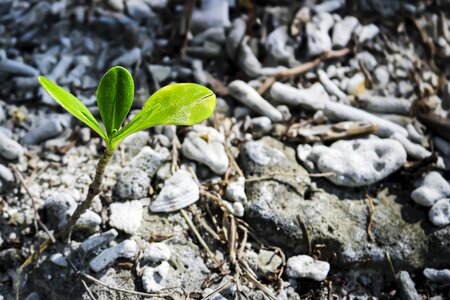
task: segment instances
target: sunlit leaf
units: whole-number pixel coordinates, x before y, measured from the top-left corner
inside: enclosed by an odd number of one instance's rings
[[[112,133],[119,130],[131,107],[134,95],[134,83],[131,75],[128,70],[119,66],[117,66],[110,69],[103,77],[98,87],[96,95],[97,95],[97,103],[101,117],[105,126],[108,137],[111,137]]]
[[[70,113],[78,119],[87,125],[100,135],[106,141],[108,138],[104,130],[93,116],[86,106],[77,98],[70,93],[46,78],[38,75],[39,82],[48,93],[63,107]]]
[[[208,118],[214,111],[216,98],[214,93],[209,89],[201,85],[189,83],[182,83],[169,85],[157,91],[148,99],[143,108],[130,122],[112,137],[112,146],[115,147],[127,136],[138,131],[158,125],[192,125],[200,122]]]

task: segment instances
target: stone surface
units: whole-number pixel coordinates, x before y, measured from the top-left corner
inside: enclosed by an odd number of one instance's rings
[[[297,163],[293,149],[275,140],[266,137],[257,142],[248,142],[241,147],[241,166],[248,177],[272,174],[272,179],[246,183],[248,202],[245,216],[250,225],[258,234],[267,238],[271,242],[284,248],[287,253],[306,253],[307,245],[300,220],[305,223],[313,243],[322,243],[326,246],[321,250],[323,260],[333,257],[333,265],[342,266],[363,260],[367,262],[362,267],[389,272],[385,265],[385,251],[389,252],[391,258],[396,266],[409,270],[442,263],[447,263],[445,257],[450,254],[450,230],[448,226],[441,229],[433,228],[428,221],[427,212],[415,207],[408,198],[410,191],[385,183],[375,198],[374,224],[372,228],[372,241],[367,234],[367,221],[369,217],[366,195],[362,192],[335,186],[324,179],[316,179],[312,186],[306,171]],[[295,181],[303,177],[303,183]],[[297,174],[296,177],[289,174]]]
[[[151,148],[145,145],[137,155],[132,158],[129,164],[129,167],[134,168],[140,169],[147,173],[150,178],[154,176],[159,168],[163,163],[165,161],[169,159],[170,155],[169,151],[165,148],[161,148],[161,150],[157,152]]]
[[[411,197],[416,203],[427,207],[431,206],[439,200],[450,196],[450,184],[444,179],[440,173],[434,171],[427,174],[423,179],[419,181],[416,189],[411,193]]]
[[[291,257],[287,260],[286,267],[286,275],[291,278],[306,278],[311,279],[317,281],[323,281],[327,276],[330,269],[330,264],[327,262],[316,260],[309,256],[305,255],[300,255]]]
[[[98,272],[102,270],[108,266],[114,263],[118,258],[122,258],[131,259],[136,256],[139,249],[135,241],[131,240],[126,240],[121,243],[117,245],[110,248],[106,249],[89,262],[89,266],[94,272]]]
[[[426,278],[432,282],[443,283],[450,283],[450,269],[440,269],[442,270],[430,268],[425,268],[423,272],[423,273]]]
[[[197,183],[193,179],[190,173],[183,170],[179,170],[165,182],[163,187],[155,200],[151,204],[149,207],[150,211],[155,212],[171,212],[188,206],[196,202],[199,198],[199,188]]]
[[[114,229],[111,229],[107,231],[99,234],[95,234],[89,237],[88,239],[84,240],[80,247],[83,251],[83,252],[87,253],[92,251],[102,246],[107,244],[113,240],[118,236],[118,232]]]
[[[278,255],[275,252],[262,249],[258,254],[257,259],[257,263],[258,267],[257,271],[259,275],[268,278],[274,275],[282,264],[283,262],[282,258]]]
[[[318,145],[313,147],[308,158],[316,163],[319,171],[324,173],[331,172],[337,175],[326,177],[332,182],[337,185],[354,187],[372,184],[383,179],[399,169],[406,161],[406,153],[401,144],[395,140],[389,139],[376,139],[370,140],[359,139],[347,141],[339,141],[334,143],[329,147]]]
[[[242,177],[238,177],[238,181],[230,182],[227,186],[226,191],[225,189],[226,198],[231,201],[237,202],[241,202],[245,203],[247,201],[247,197],[245,191],[245,177],[240,176]]]
[[[330,51],[332,47],[331,39],[327,31],[321,30],[313,23],[307,23],[306,26],[306,32],[308,44],[308,51],[309,55],[313,56],[322,54],[324,52]]]
[[[18,143],[9,137],[0,130],[0,156],[7,160],[14,160],[21,156],[24,152],[24,150],[22,146]]]
[[[157,243],[151,243],[147,246],[145,248],[142,258],[144,262],[148,262],[149,261],[153,263],[158,263],[162,261],[166,261],[170,259],[171,253],[171,252],[168,246],[164,243],[160,242],[155,242]]]
[[[109,218],[109,222],[110,226],[122,231],[128,234],[133,234],[139,231],[141,224],[142,217],[143,207],[141,202],[137,200],[128,201],[121,203],[113,203],[109,206],[111,212]]]
[[[415,290],[415,285],[410,276],[408,272],[404,271],[401,271],[396,274],[396,278],[398,286],[399,286],[401,295],[403,300],[420,300],[421,298],[417,292],[416,288]]]
[[[446,226],[450,224],[450,198],[446,198],[436,201],[429,211],[429,216],[431,223],[436,226],[441,227],[442,227]]]
[[[346,46],[350,40],[353,32],[359,23],[358,19],[352,16],[346,16],[345,18],[340,21],[336,23],[333,29],[332,42],[333,46],[339,47],[341,48]]]
[[[229,162],[228,157],[226,154],[224,146],[224,136],[213,128],[208,128],[202,125],[195,125],[183,142],[182,147],[182,152],[184,156],[188,158],[206,165],[214,172],[218,174],[224,174],[228,168]]]
[[[149,293],[153,293],[161,291],[167,283],[167,279],[170,270],[170,266],[168,262],[164,261],[157,267],[145,267],[143,272],[142,279],[142,283],[145,291]]]
[[[140,169],[136,168],[125,168],[119,176],[115,186],[115,194],[122,199],[140,199],[146,197],[148,193],[148,188],[150,184],[150,181],[147,175],[147,173]]]
[[[24,136],[23,141],[26,144],[37,144],[59,135],[64,131],[61,120],[57,119],[50,119],[44,123],[40,126],[34,127]]]

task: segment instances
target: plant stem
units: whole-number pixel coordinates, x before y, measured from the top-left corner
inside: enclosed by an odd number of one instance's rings
[[[97,165],[94,179],[90,185],[86,198],[83,202],[79,204],[67,223],[55,236],[56,239],[64,237],[71,233],[76,223],[82,214],[85,213],[88,208],[90,208],[94,197],[100,193],[101,189],[102,182],[105,169],[111,158],[114,152],[114,150],[105,149],[105,150]]]

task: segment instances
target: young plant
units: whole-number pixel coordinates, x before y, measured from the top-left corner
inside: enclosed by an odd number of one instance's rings
[[[80,203],[64,228],[55,235],[56,238],[64,237],[71,232],[79,217],[90,207],[95,196],[100,193],[102,180],[105,169],[115,150],[124,138],[136,132],[158,125],[193,125],[206,119],[213,113],[215,106],[215,94],[207,88],[197,84],[188,83],[172,84],[162,88],[153,94],[146,102],[143,107],[128,124],[122,126],[131,107],[134,96],[134,83],[131,74],[123,67],[117,66],[112,68],[104,75],[99,84],[96,94],[98,107],[104,128],[100,124],[82,102],[70,93],[44,77],[39,76],[39,82],[44,88],[62,107],[97,133],[105,142],[106,148],[97,165],[95,176],[89,187],[88,194],[84,202]]]

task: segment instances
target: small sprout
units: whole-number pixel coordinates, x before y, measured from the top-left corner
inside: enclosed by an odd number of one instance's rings
[[[148,99],[143,107],[127,125],[121,127],[131,107],[134,95],[134,83],[131,74],[123,67],[117,66],[110,69],[103,77],[97,89],[97,103],[104,126],[103,128],[83,103],[70,93],[44,77],[38,77],[41,84],[48,93],[62,106],[74,116],[100,135],[105,142],[108,150],[114,151],[123,139],[133,133],[158,125],[192,125],[207,119],[213,112],[215,105],[215,94],[207,88],[197,84],[187,83],[171,84],[157,91]]]

